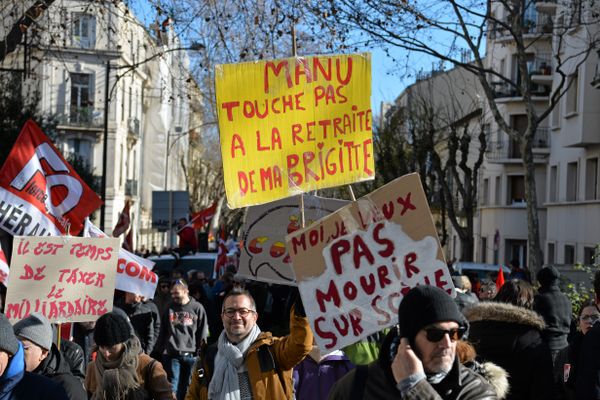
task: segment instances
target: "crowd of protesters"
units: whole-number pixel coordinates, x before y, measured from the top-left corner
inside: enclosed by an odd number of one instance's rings
[[[596,297],[579,305],[577,317],[572,316],[572,304],[559,288],[559,272],[553,267],[542,268],[534,285],[518,266],[500,288],[492,281],[478,281],[453,273],[457,296],[453,299],[446,293],[433,287],[417,287],[406,294],[400,305],[397,325],[340,350],[324,355],[316,345],[297,290],[284,286],[238,279],[235,266],[228,266],[218,279],[212,279],[200,271],[175,269],[159,278],[154,299],[148,300],[137,294],[115,291],[114,309],[94,322],[73,323],[70,340],[57,340],[56,328],[42,315],[33,313],[13,326],[0,314],[0,399],[380,399],[587,399],[600,399],[600,324],[595,324],[600,318],[600,271],[594,282]]]

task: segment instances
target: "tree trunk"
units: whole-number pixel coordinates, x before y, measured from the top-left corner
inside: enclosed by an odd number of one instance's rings
[[[523,138],[522,143],[523,165],[525,173],[525,195],[527,200],[526,205],[528,229],[528,268],[534,278],[538,271],[542,268],[543,262],[543,254],[541,248],[539,228],[539,222],[537,200],[537,193],[535,183],[535,167],[532,149],[533,134],[528,134],[525,136],[532,139],[527,140]],[[535,129],[535,126],[529,126],[528,130]]]

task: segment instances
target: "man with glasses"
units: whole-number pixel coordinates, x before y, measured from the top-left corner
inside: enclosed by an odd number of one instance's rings
[[[163,351],[163,362],[174,391],[178,400],[183,400],[189,384],[196,355],[208,336],[208,322],[206,313],[203,305],[190,297],[187,283],[181,279],[176,279],[171,286],[171,296],[172,300],[162,318],[161,331],[159,342]]]
[[[468,323],[451,297],[441,289],[433,286],[423,285],[411,289],[404,297],[399,308],[399,326],[388,334],[380,352],[380,358],[367,366],[356,368],[335,384],[329,398],[335,400],[360,398],[369,399],[497,399],[496,393],[485,379],[460,363],[456,355],[457,341],[463,338],[468,329]]]
[[[292,376],[292,370],[295,365],[302,361],[312,348],[313,336],[300,299],[298,295],[290,317],[290,335],[283,337],[275,337],[269,332],[262,332],[256,323],[258,318],[255,302],[249,292],[238,288],[230,291],[224,298],[221,317],[224,329],[217,342],[203,351],[194,369],[192,381],[185,399],[209,399],[213,400],[234,399],[246,400],[251,399],[294,399]]]

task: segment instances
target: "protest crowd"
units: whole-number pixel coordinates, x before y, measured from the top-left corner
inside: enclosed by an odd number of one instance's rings
[[[514,259],[505,279],[502,267],[484,280],[455,271],[451,262],[447,265],[418,172],[401,176],[357,200],[327,199],[307,192],[374,178],[370,101],[360,94],[370,92],[370,56],[357,55],[312,57],[314,71],[313,91],[293,84],[287,60],[249,63],[239,71],[235,65],[223,65],[216,84],[217,100],[224,112],[220,116],[227,204],[232,208],[247,207],[239,244],[232,238],[226,243],[223,226],[212,271],[189,268],[156,269],[149,256],[159,253],[155,248],[134,252],[128,199],[109,237],[88,218],[103,202],[80,178],[34,121],[28,121],[0,172],[0,229],[4,230],[0,251],[0,400],[292,400],[416,399],[600,400],[600,270],[595,275],[592,298],[574,305],[560,289],[560,272],[553,266],[540,267],[533,276]],[[277,93],[282,87],[294,92],[294,110],[282,109],[263,121],[232,97],[233,88],[256,75],[265,82],[263,95]],[[186,216],[169,222],[168,228],[179,236],[179,248],[162,250],[180,259],[199,249],[197,232]],[[271,145],[261,144],[259,129],[241,133],[254,117],[261,131],[271,133]],[[202,212],[202,230],[216,212],[216,203]],[[279,128],[293,131],[292,143],[282,143]],[[294,68],[296,85],[301,75],[309,76],[299,65]],[[288,116],[291,112],[299,112],[298,122]],[[268,91],[277,79],[281,88]],[[275,154],[285,146],[289,154]],[[289,176],[281,177],[284,164]]]
[[[187,272],[177,269],[160,276],[153,301],[133,293],[114,290],[114,309],[92,322],[73,323],[70,338],[57,340],[57,328],[40,313],[33,313],[11,326],[4,314],[0,315],[0,399],[223,399],[423,399],[595,399],[600,391],[599,334],[600,273],[596,274],[594,285],[597,297],[580,305],[579,315],[571,316],[571,303],[558,287],[559,273],[554,267],[545,267],[537,275],[537,290],[518,267],[502,282],[472,280],[454,271],[452,277],[458,295],[453,299],[443,289],[421,284],[405,294],[400,304],[395,325],[344,348],[326,354],[316,345],[298,290],[289,287],[236,278],[237,266],[227,265],[219,279],[209,279],[193,270]]]

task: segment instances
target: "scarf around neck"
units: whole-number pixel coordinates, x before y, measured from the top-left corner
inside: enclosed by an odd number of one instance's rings
[[[261,332],[256,324],[248,335],[239,343],[235,344],[231,343],[228,339],[225,331],[222,331],[218,341],[218,350],[215,359],[214,370],[208,390],[208,398],[212,400],[240,400],[240,391],[238,377],[238,371],[243,365],[246,353],[249,348],[254,342]]]
[[[125,342],[125,348],[119,359],[112,361],[107,360],[99,351],[96,358],[94,371],[96,375],[97,388],[91,398],[93,400],[102,400],[106,399],[117,400],[142,400],[147,398],[147,394],[143,387],[137,374],[138,360],[142,351],[139,339],[135,336],[133,336]]]

